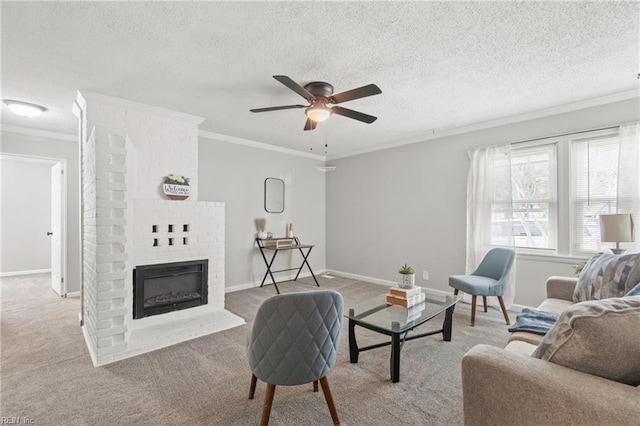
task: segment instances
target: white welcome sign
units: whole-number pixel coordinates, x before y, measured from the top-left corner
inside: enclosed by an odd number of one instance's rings
[[[186,199],[190,194],[190,187],[186,185],[168,184],[164,183],[163,186],[163,191],[166,196],[171,199]]]

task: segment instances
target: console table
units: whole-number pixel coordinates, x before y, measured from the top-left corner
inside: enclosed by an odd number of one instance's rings
[[[306,265],[317,286],[320,287],[318,282],[307,260],[308,257],[314,245],[305,244],[301,244],[298,237],[292,237],[293,243],[292,245],[278,247],[275,245],[267,245],[267,242],[272,242],[276,245],[279,240],[281,241],[289,238],[274,238],[267,240],[256,238],[256,242],[266,265],[267,269],[261,283],[260,287],[263,287],[268,276],[270,277],[272,282],[265,285],[274,285],[277,294],[280,294],[277,284],[297,280],[303,267]],[[302,262],[299,268],[292,268],[276,270],[272,270],[272,266],[279,251],[287,251],[289,250],[298,250],[302,257]],[[273,275],[275,273],[292,271],[297,270],[295,278],[291,280],[287,280],[276,282]],[[271,251],[274,253],[269,261],[264,251]]]

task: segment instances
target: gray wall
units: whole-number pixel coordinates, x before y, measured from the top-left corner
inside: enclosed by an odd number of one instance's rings
[[[300,237],[302,242],[316,245],[308,258],[314,273],[325,269],[325,175],[314,168],[324,164],[321,160],[260,149],[201,137],[199,141],[199,188],[198,201],[225,201],[226,224],[225,241],[225,280],[227,290],[246,288],[260,282],[266,270],[264,263],[254,241],[256,234],[255,218],[267,218],[266,230],[273,232],[274,236],[285,236],[285,223],[294,223],[294,234]],[[285,211],[280,214],[266,213],[264,209],[264,180],[268,177],[282,178],[285,182]],[[298,252],[280,252],[276,261],[279,268],[300,266],[301,258]],[[287,274],[281,274],[279,278],[284,279]]]
[[[262,279],[265,268],[253,241],[255,234],[254,218],[267,217],[267,230],[283,236],[286,223],[294,222],[296,233],[303,241],[316,244],[309,259],[315,271],[329,269],[381,280],[395,281],[400,263],[409,262],[418,270],[418,283],[448,292],[448,275],[464,272],[465,238],[466,178],[469,164],[467,150],[475,147],[541,137],[638,120],[640,114],[637,99],[548,117],[331,161],[338,169],[326,175],[314,170],[323,161],[204,138],[199,139],[199,199],[205,201],[224,201],[226,205],[226,284],[228,289],[245,288]],[[67,159],[67,202],[68,230],[67,277],[68,291],[79,291],[78,174],[78,143],[3,131],[1,152],[26,155]],[[542,261],[538,258],[518,256],[518,284],[515,303],[536,306],[544,296],[544,279],[553,274],[569,275],[577,260],[566,259]],[[263,210],[263,182],[266,177],[283,177],[286,182],[286,211],[282,214],[268,214]],[[281,258],[283,265],[298,266],[299,256],[292,254]],[[430,271],[430,280],[425,282],[420,279],[422,270]]]
[[[79,230],[78,226],[79,220],[78,146],[77,142],[52,139],[40,136],[27,135],[3,131],[0,152],[4,153],[65,159],[67,160],[67,206],[67,230],[66,234],[67,242],[67,275],[66,279],[68,292],[80,291],[80,277]],[[2,214],[4,214],[7,207],[2,203]],[[2,244],[3,253],[6,248],[3,239]]]
[[[0,230],[1,251],[0,256],[0,273],[22,272],[51,269],[51,240],[46,234],[50,229],[51,223],[51,164],[3,157],[0,161],[1,198],[0,203],[2,207]]]
[[[638,100],[634,99],[552,116],[423,142],[335,160],[330,163],[337,166],[337,171],[327,174],[327,269],[381,280],[396,281],[398,267],[406,261],[415,267],[417,284],[449,292],[448,275],[464,273],[466,234],[466,185],[469,162],[467,151],[471,148],[543,137],[639,120]],[[554,259],[546,260],[519,255],[515,304],[535,306],[545,297],[545,279],[551,275],[572,275],[572,265],[580,261],[571,259]],[[430,271],[430,281],[422,281],[422,270]]]

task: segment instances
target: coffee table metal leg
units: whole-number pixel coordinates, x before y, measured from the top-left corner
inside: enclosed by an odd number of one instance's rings
[[[392,336],[390,368],[391,382],[395,383],[399,382],[400,374],[400,333],[393,333]]]
[[[443,340],[446,341],[451,341],[452,329],[452,319],[454,307],[456,305],[452,305],[451,307],[446,310],[444,323],[443,324]]]
[[[358,346],[356,341],[355,332],[355,328],[356,322],[349,318],[349,345],[350,363],[358,363],[359,351]],[[353,311],[351,308],[350,312],[350,316],[353,316]]]

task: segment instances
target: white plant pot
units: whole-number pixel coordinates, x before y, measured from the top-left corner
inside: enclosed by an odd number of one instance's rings
[[[415,274],[400,274],[400,278],[398,284],[400,288],[407,289],[413,288],[415,284]]]

